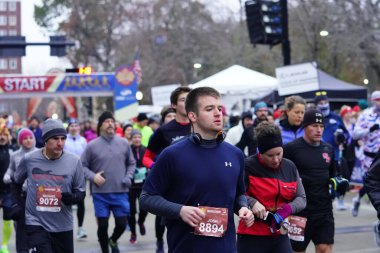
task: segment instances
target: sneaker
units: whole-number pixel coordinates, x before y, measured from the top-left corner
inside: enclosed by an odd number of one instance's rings
[[[137,235],[135,234],[131,234],[130,241],[131,244],[135,244],[137,241]]]
[[[111,249],[111,252],[114,253],[120,253],[120,250],[119,250],[117,242],[115,242],[111,239],[109,239],[109,245]]]
[[[0,252],[1,253],[10,253],[8,249],[8,246],[4,245],[2,247],[1,245]]]
[[[164,253],[164,245],[163,241],[157,241],[156,246],[157,244],[156,253]]]
[[[352,215],[353,217],[357,217],[358,215],[360,205],[360,201],[356,198],[353,198],[352,203],[352,207],[351,212],[352,210]]]
[[[85,230],[83,229],[85,228],[79,227],[77,232],[76,237],[79,241],[79,239],[87,238],[87,235]]]
[[[342,210],[347,210],[347,209],[344,203],[344,199],[341,197],[342,198],[338,198],[337,201],[337,210],[344,211]]]
[[[380,222],[376,222],[373,224],[374,232],[374,240],[378,247],[379,246],[380,248],[380,232],[379,225],[380,227]]]
[[[146,234],[146,230],[144,224],[139,224],[140,233],[141,235],[145,235]]]

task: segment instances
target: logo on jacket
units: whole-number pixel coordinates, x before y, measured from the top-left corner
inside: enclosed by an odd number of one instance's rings
[[[232,162],[228,162],[226,161],[225,163],[225,167],[232,167]]]
[[[322,155],[326,162],[326,163],[330,163],[331,161],[331,159],[328,153],[323,153]]]

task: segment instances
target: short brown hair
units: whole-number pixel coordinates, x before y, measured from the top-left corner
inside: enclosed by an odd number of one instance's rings
[[[191,90],[192,89],[186,86],[181,86],[177,88],[171,93],[170,100],[171,104],[177,105],[177,101],[179,96],[183,93],[189,93]]]
[[[186,111],[187,113],[191,112],[195,112],[197,115],[199,111],[198,105],[198,101],[199,97],[206,96],[211,96],[218,99],[219,97],[220,99],[220,94],[216,89],[209,87],[199,87],[190,91],[186,99],[185,106]]]

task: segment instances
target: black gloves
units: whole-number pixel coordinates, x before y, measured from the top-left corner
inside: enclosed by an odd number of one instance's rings
[[[346,192],[349,188],[349,182],[347,179],[340,177],[342,176],[338,176],[336,177],[330,178],[330,194],[332,199],[336,198],[334,197],[339,197],[345,194]]]
[[[375,125],[371,126],[369,130],[371,131],[369,132],[373,132],[380,129],[380,128],[379,124],[373,124]]]
[[[61,198],[62,202],[66,205],[73,205],[77,204],[84,199],[85,195],[86,195],[85,192],[81,192],[81,191],[76,190],[72,193],[66,192],[62,192],[61,194]]]

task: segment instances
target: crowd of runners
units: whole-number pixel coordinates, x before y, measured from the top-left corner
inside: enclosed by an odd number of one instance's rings
[[[74,252],[74,240],[97,240],[102,253],[120,253],[118,242],[123,233],[129,233],[129,243],[134,244],[146,234],[145,221],[149,212],[155,216],[156,253],[164,253],[167,244],[169,253],[208,252],[242,253],[255,252],[304,252],[312,240],[318,253],[333,252],[335,226],[334,221],[333,202],[341,212],[349,208],[353,217],[358,217],[361,198],[367,193],[380,218],[380,114],[380,91],[374,91],[368,101],[358,101],[357,105],[334,108],[326,92],[317,92],[314,100],[308,104],[304,98],[295,95],[286,98],[283,105],[274,111],[263,101],[256,102],[250,110],[237,113],[227,112],[217,90],[207,87],[192,89],[181,85],[171,93],[170,100],[159,116],[141,113],[131,122],[118,122],[110,111],[103,112],[95,122],[70,119],[64,122],[58,119],[46,119],[42,122],[34,115],[25,126],[13,126],[4,114],[0,120],[0,203],[3,210],[2,242],[0,253],[9,253],[8,245],[11,235],[15,233],[17,253],[36,252],[49,253]],[[84,221],[85,209],[85,198],[92,198],[97,225],[97,238],[87,238]],[[345,193],[357,189],[351,208],[344,205]],[[380,226],[378,222],[374,226],[375,237],[380,247]],[[109,220],[112,212],[115,223],[112,234],[108,234]],[[76,216],[79,226],[74,228],[72,205],[77,205]],[[240,222],[234,225],[234,214]]]

